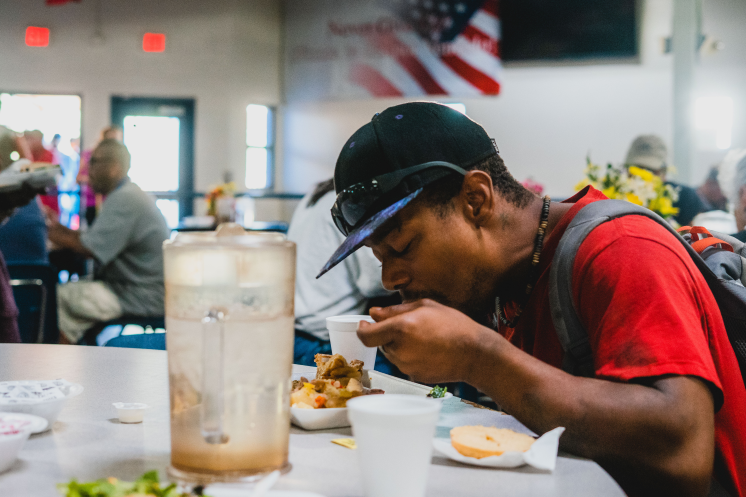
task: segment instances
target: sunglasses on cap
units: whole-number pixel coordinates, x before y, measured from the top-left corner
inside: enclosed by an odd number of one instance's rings
[[[365,218],[369,209],[386,195],[395,190],[408,177],[425,170],[439,168],[440,170],[428,175],[420,176],[420,184],[418,188],[446,176],[449,172],[442,169],[449,169],[466,176],[467,170],[448,162],[440,161],[432,161],[426,163],[377,176],[369,180],[355,184],[344,190],[337,195],[336,201],[331,211],[335,224],[342,234],[348,236],[359,222]]]

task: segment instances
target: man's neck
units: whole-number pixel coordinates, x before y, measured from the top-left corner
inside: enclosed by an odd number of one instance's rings
[[[537,197],[527,206],[523,208],[513,208],[500,214],[497,239],[501,240],[497,256],[499,261],[504,261],[501,265],[504,270],[498,281],[495,282],[495,294],[506,300],[521,300],[525,294],[526,286],[529,282],[530,272],[543,206],[543,199]],[[544,238],[547,238],[573,204],[551,203]]]
[[[105,196],[110,194],[126,183],[129,178],[128,179],[128,175],[123,177],[119,178],[119,180],[115,182],[113,182],[112,186],[104,192],[95,192]]]

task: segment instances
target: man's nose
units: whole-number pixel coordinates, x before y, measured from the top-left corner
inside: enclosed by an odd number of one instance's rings
[[[382,266],[382,283],[385,289],[392,291],[396,291],[404,289],[411,281],[411,277],[404,264],[393,262],[395,263],[390,263],[384,262]]]

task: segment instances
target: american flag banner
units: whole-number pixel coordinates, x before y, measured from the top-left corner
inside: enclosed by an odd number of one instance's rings
[[[498,94],[500,90],[499,23],[496,0],[286,0],[285,63],[285,88],[288,101],[389,97],[448,96],[463,97]]]

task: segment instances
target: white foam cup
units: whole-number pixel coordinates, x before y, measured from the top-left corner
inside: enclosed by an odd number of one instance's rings
[[[348,413],[356,443],[363,484],[364,497],[424,497],[427,485],[427,477],[432,455],[432,442],[442,403],[434,402],[424,397],[394,394],[360,396],[347,402]]]
[[[327,327],[330,339],[332,352],[334,354],[341,354],[348,362],[352,360],[360,360],[364,362],[364,369],[369,370],[374,370],[377,351],[377,347],[366,347],[359,339],[356,332],[360,321],[375,322],[369,315],[343,315],[341,316],[335,316],[326,318]]]

